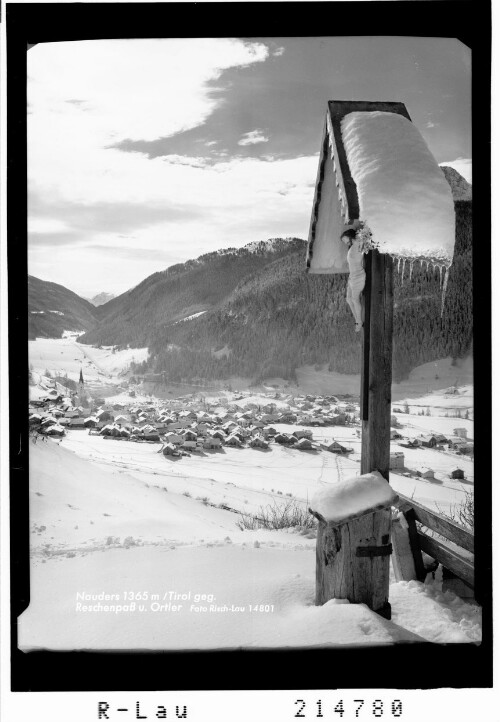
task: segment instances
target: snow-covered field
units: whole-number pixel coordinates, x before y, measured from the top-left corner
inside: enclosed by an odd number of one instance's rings
[[[62,375],[67,374],[70,379],[78,381],[80,371],[82,367],[85,380],[94,383],[104,382],[108,383],[121,372],[127,370],[131,362],[142,362],[148,358],[148,349],[127,349],[115,352],[112,346],[99,348],[79,343],[75,335],[69,335],[60,339],[51,339],[39,338],[29,341],[29,360],[33,370],[38,373],[43,373],[48,370],[54,375]]]
[[[435,642],[480,641],[482,613],[477,605],[466,603],[450,592],[442,593],[439,578],[425,584],[390,581],[391,623],[362,606],[336,602],[314,607],[315,533],[308,529],[252,530],[238,528],[242,513],[259,513],[261,507],[293,501],[305,506],[315,491],[359,473],[360,441],[357,427],[313,427],[314,442],[325,443],[334,438],[354,450],[349,456],[339,456],[319,448],[309,452],[272,444],[269,450],[224,447],[219,451],[202,451],[179,459],[158,453],[161,444],[109,439],[72,429],[60,440],[30,442],[31,603],[19,622],[21,648],[167,649],[382,644],[421,638]],[[393,441],[390,448],[404,452],[409,476],[390,474],[393,489],[447,512],[473,488],[473,464],[469,458],[427,448],[404,449]],[[83,347],[72,339],[38,340],[30,345],[30,363],[42,372],[58,361],[71,378],[77,378],[82,358],[89,361],[89,378],[98,379],[105,372],[107,385],[118,384],[116,357],[110,350]],[[415,436],[430,431],[448,433],[461,426],[472,437],[472,420],[444,417],[445,389],[454,383],[447,378],[440,392],[435,377],[426,406],[431,407],[431,415],[397,413],[400,434]],[[415,477],[412,471],[429,466],[437,473],[435,482]],[[235,400],[239,404],[268,402],[270,397],[257,395]],[[466,482],[449,479],[449,470],[458,467],[465,469]],[[415,388],[409,385],[405,398],[420,403]],[[126,366],[138,350],[128,350],[119,359]],[[274,424],[278,431],[291,431],[290,425]],[[472,391],[460,386],[462,400]],[[423,379],[409,379],[415,386]]]
[[[82,649],[166,649],[385,644],[397,641],[478,642],[481,635],[480,607],[463,602],[451,592],[441,593],[438,581],[426,584],[391,581],[392,622],[382,619],[363,605],[342,604],[338,601],[314,607],[315,541],[312,534],[293,531],[239,530],[237,514],[205,504],[180,492],[183,485],[194,490],[191,478],[171,475],[168,462],[156,455],[154,445],[139,445],[152,455],[146,472],[106,462],[85,460],[71,450],[71,438],[86,432],[72,432],[60,443],[50,440],[30,445],[30,515],[32,535],[31,601],[19,624],[21,648]],[[106,448],[116,446],[115,461],[120,461],[122,443],[89,436]],[[247,497],[247,489],[233,486],[231,499]],[[156,458],[164,464],[165,473],[159,473]]]

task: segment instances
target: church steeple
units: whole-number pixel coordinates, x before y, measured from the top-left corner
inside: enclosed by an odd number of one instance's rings
[[[78,385],[78,400],[79,404],[83,406],[86,401],[87,396],[84,385],[84,381],[83,376],[82,369],[81,367]]]

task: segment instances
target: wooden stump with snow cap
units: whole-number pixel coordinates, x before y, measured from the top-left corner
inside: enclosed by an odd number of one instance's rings
[[[346,599],[352,603],[364,603],[371,609],[387,619],[391,619],[391,608],[388,600],[390,556],[392,551],[391,540],[391,506],[399,498],[389,484],[377,470],[322,489],[311,500],[309,511],[319,520],[316,551],[316,605],[321,605],[331,599]]]

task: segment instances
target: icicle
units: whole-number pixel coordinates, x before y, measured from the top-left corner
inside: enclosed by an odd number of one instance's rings
[[[412,276],[413,266],[414,260],[410,261],[410,267],[409,280],[411,280]]]
[[[440,284],[440,288],[442,288],[443,280],[442,272],[443,270],[443,266],[441,265],[439,266]]]
[[[449,275],[449,267],[447,267],[445,273],[444,281],[443,286],[441,292],[441,317],[443,316],[445,300],[446,292],[448,283]]]
[[[399,274],[400,269],[401,257],[398,257],[397,273]]]
[[[404,275],[405,269],[406,260],[404,257],[402,260],[401,277],[401,281],[403,282]]]

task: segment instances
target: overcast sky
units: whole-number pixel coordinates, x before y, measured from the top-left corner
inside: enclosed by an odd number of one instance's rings
[[[402,101],[438,162],[452,165],[471,182],[471,51],[454,39],[395,37],[330,37],[317,38],[106,40],[53,43],[33,46],[28,53],[29,274],[61,284],[88,298],[102,291],[122,293],[152,273],[218,248],[237,247],[274,236],[307,238],[324,116],[328,99]]]

